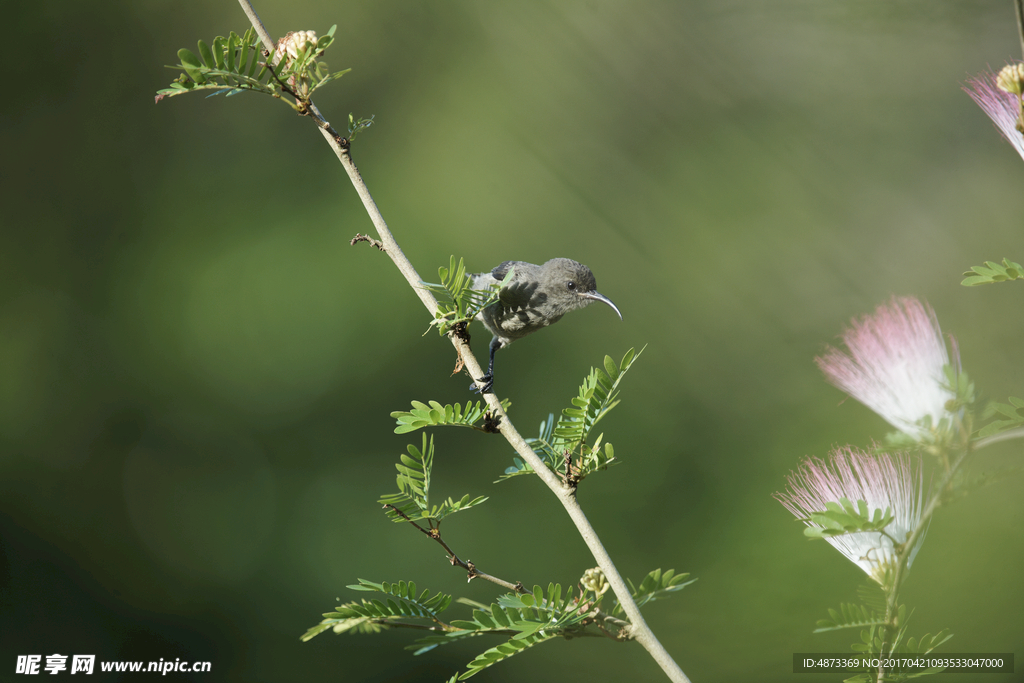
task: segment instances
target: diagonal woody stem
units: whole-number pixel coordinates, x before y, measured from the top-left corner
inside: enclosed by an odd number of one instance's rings
[[[555,495],[565,508],[604,574],[615,595],[630,621],[629,634],[650,653],[669,679],[676,683],[689,683],[689,680],[648,626],[624,581],[576,499],[573,490],[565,486],[559,477],[549,469],[528,445],[503,410],[496,395],[489,393],[483,396],[493,415],[500,416],[499,431]],[[395,240],[349,154],[348,142],[337,134],[311,101],[308,114],[313,118],[347,173],[376,230],[384,251],[392,260],[433,318],[438,308],[437,301],[429,291],[422,287],[422,280]],[[466,342],[454,336],[449,336],[451,342],[473,378],[483,377],[483,370]],[[267,50],[274,50],[275,44],[249,1],[238,0]]]

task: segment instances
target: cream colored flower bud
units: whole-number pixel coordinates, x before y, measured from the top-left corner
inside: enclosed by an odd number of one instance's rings
[[[273,63],[275,66],[287,54],[290,60],[298,57],[299,53],[308,42],[315,46],[317,42],[316,32],[311,31],[304,31],[290,32],[279,40],[276,47]]]
[[[996,78],[996,83],[997,87],[1004,91],[1020,96],[1024,87],[1024,63],[1006,65],[999,73]]]
[[[584,575],[579,581],[583,587],[599,596],[603,595],[608,590],[609,585],[603,572],[600,568],[596,567],[587,570]]]

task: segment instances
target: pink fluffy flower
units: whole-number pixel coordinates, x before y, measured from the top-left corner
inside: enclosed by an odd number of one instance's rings
[[[1024,65],[1015,64],[1006,66],[998,75],[984,73],[968,81],[968,86],[963,88],[984,111],[995,124],[1003,136],[1013,145],[1020,155],[1024,159],[1024,136],[1019,128],[1022,124],[1021,113],[1021,82],[1024,78]]]
[[[789,491],[785,493],[775,493],[775,497],[796,517],[806,520],[814,513],[826,510],[826,504],[845,498],[852,502],[865,500],[870,511],[890,509],[894,520],[882,532],[859,532],[835,536],[826,536],[825,540],[862,569],[875,581],[883,583],[887,570],[894,565],[896,558],[893,539],[903,544],[919,525],[922,511],[922,478],[920,461],[905,454],[871,456],[848,447],[833,451],[830,464],[818,458],[807,459],[798,470],[787,477]],[[921,533],[910,552],[907,568],[919,550],[924,537]],[[823,528],[808,519],[807,527]]]
[[[942,419],[948,417],[947,404],[955,395],[946,378],[944,369],[950,362],[939,325],[931,308],[916,299],[894,297],[890,303],[879,307],[874,314],[852,322],[852,327],[844,332],[842,337],[849,353],[830,347],[816,361],[828,380],[876,412],[893,426],[917,440],[923,440],[930,434],[926,426],[938,427]],[[955,358],[957,369],[960,360]]]

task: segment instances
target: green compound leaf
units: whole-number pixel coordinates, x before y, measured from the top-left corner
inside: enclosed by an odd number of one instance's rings
[[[630,349],[618,365],[607,355],[604,361],[605,372],[594,367],[579,389],[578,395],[571,402],[574,407],[563,409],[563,416],[555,426],[554,435],[570,450],[575,450],[576,446],[585,441],[591,430],[600,420],[618,404],[618,385],[639,354]]]
[[[347,70],[331,73],[323,62],[318,61],[326,47],[333,42],[334,26],[326,36],[320,38],[315,46],[307,42],[296,58],[271,56],[268,60],[262,57],[262,48],[254,29],[250,28],[241,36],[232,31],[227,38],[219,36],[214,39],[211,46],[201,40],[197,43],[199,57],[186,48],[178,51],[180,63],[167,67],[185,71],[167,87],[158,91],[156,101],[188,92],[206,90],[209,96],[220,94],[232,95],[247,91],[260,92],[275,97],[302,114],[308,111],[310,95],[325,84],[342,76]],[[272,70],[267,67],[275,59],[279,60]]]
[[[507,594],[499,597],[497,603],[486,607],[481,605],[473,613],[473,620],[469,622],[452,622],[451,626],[459,626],[476,635],[492,632],[512,636],[505,642],[489,649],[479,655],[467,665],[468,671],[459,676],[461,681],[467,679],[484,669],[532,646],[556,637],[571,635],[583,627],[580,623],[594,616],[590,610],[594,603],[574,600],[571,589],[563,595],[561,585],[551,583],[546,591],[540,586],[535,586],[532,594]],[[422,640],[441,645],[443,639],[452,642],[450,638],[431,637]]]
[[[523,651],[528,648],[557,636],[554,635],[535,634],[512,640],[487,650],[479,655],[473,660],[467,664],[468,671],[459,676],[459,680],[466,680],[484,669]]]
[[[1007,403],[990,402],[982,414],[985,419],[997,418],[978,431],[978,437],[982,438],[994,435],[1012,428],[1018,427],[1024,424],[1024,400],[1016,397],[1009,397]]]
[[[502,636],[514,645],[512,649],[520,650],[522,645],[531,645],[554,637],[575,634],[585,627],[580,623],[593,617],[593,603],[582,603],[572,598],[572,588],[563,597],[561,585],[550,583],[546,592],[539,586],[535,586],[532,594],[507,594],[499,597],[496,604],[486,605],[462,598],[458,602],[474,607],[471,620],[452,620],[444,634],[433,634],[418,640],[407,648],[420,654],[434,648],[471,637],[486,635]],[[475,660],[477,665],[470,665],[470,675],[488,661],[493,664],[504,657],[494,657],[495,653],[502,651],[500,645],[489,650]]]
[[[514,275],[514,267],[510,268],[503,280],[499,283],[493,284],[486,290],[472,289],[473,275],[467,273],[462,257],[456,262],[453,254],[447,267],[442,266],[438,270],[440,283],[421,283],[423,287],[438,297],[438,309],[431,324],[436,327],[442,336],[449,334],[458,324],[468,324],[484,309],[498,301],[500,290],[509,283]]]
[[[556,638],[598,634],[591,630],[596,619],[609,619],[599,611],[600,598],[587,591],[574,598],[572,586],[564,592],[560,585],[552,583],[545,589],[538,585],[529,593],[510,593],[501,596],[489,606],[465,598],[457,601],[473,608],[470,619],[441,621],[439,614],[451,605],[451,596],[424,590],[420,594],[414,582],[378,583],[360,579],[358,584],[347,586],[352,590],[379,596],[346,603],[323,615],[323,621],[306,631],[301,640],[306,641],[327,630],[356,633],[371,633],[396,626],[426,630],[431,633],[406,648],[418,655],[440,646],[482,636],[500,637],[502,642],[484,651],[467,664],[467,671],[449,680],[466,680],[482,670],[542,642]],[[680,580],[667,571],[649,584],[664,587],[679,584]]]
[[[471,499],[468,494],[457,501],[449,498],[438,505],[430,505],[430,488],[434,449],[433,438],[423,434],[421,449],[411,444],[407,448],[407,454],[400,455],[400,462],[396,464],[398,493],[382,495],[378,502],[388,508],[386,515],[396,523],[412,521],[428,520],[435,524],[450,515],[473,507],[486,501],[488,497],[482,496]]]
[[[910,654],[929,654],[936,648],[951,639],[953,636],[948,629],[943,629],[934,635],[926,634],[919,639],[909,638],[901,651]]]
[[[411,401],[412,411],[396,411],[391,413],[391,417],[395,418],[398,424],[394,431],[398,434],[406,433],[430,426],[453,426],[468,427],[481,431],[487,432],[492,430],[485,427],[477,426],[477,422],[484,418],[489,409],[483,401],[474,402],[469,401],[463,406],[459,404],[453,404],[443,405],[435,401],[424,403],[417,401]],[[501,400],[502,409],[507,411],[511,405],[509,399]]]
[[[849,628],[861,628],[884,625],[885,621],[883,612],[878,611],[870,606],[851,603],[841,603],[839,611],[832,609],[828,610],[830,618],[817,621],[817,627],[813,632],[818,633]]]
[[[324,619],[318,624],[307,630],[299,639],[303,642],[307,642],[324,631],[330,630],[338,634],[346,632],[368,634],[377,633],[389,627],[376,622],[374,618],[361,616],[347,617],[338,612],[324,613]],[[338,609],[348,609],[345,604]]]
[[[619,403],[619,386],[626,373],[643,351],[637,352],[631,348],[617,364],[609,355],[603,361],[604,369],[591,368],[590,373],[579,388],[578,395],[571,400],[571,406],[563,410],[556,424],[553,414],[541,423],[538,437],[526,440],[534,451],[554,472],[564,472],[564,463],[567,452],[573,456],[572,474],[577,482],[593,473],[618,463],[611,444],[605,444],[602,449],[603,434],[599,435],[591,446],[587,441],[595,425]],[[513,466],[506,468],[499,480],[532,473],[532,468],[516,456]]]
[[[577,622],[578,606],[573,598],[573,587],[569,588],[563,597],[561,584],[549,583],[546,591],[539,585],[535,585],[532,593],[519,594],[515,593],[500,596],[497,601],[498,605],[508,610],[519,610],[520,615],[524,615],[528,618],[532,617],[532,622],[539,622],[550,628],[557,629]]]
[[[859,585],[857,589],[857,595],[860,601],[860,604],[879,614],[885,614],[887,596],[879,584],[874,582],[866,582]]]
[[[805,520],[817,525],[817,527],[805,527],[804,535],[813,540],[855,533],[881,531],[893,521],[894,517],[889,507],[884,510],[876,509],[870,513],[867,502],[860,499],[854,503],[844,497],[837,502],[828,502],[824,511],[814,512]]]
[[[984,266],[974,266],[971,270],[964,273],[965,279],[961,282],[961,286],[975,286],[1024,278],[1024,268],[1019,264],[1004,258],[1001,264],[990,261],[985,262]]]
[[[451,604],[451,596],[440,593],[430,596],[428,589],[417,595],[415,582],[374,583],[359,578],[359,584],[348,586],[352,590],[380,593],[386,596],[385,600],[364,600],[342,604],[333,612],[324,614],[324,618],[320,623],[306,631],[300,639],[304,642],[329,629],[335,632],[375,633],[394,624],[408,624],[409,620],[442,624],[438,616]]]
[[[688,585],[694,583],[697,579],[689,579],[690,573],[675,574],[673,569],[663,571],[659,568],[652,571],[644,578],[639,587],[635,587],[627,578],[631,593],[638,607],[641,607],[650,602],[667,597],[672,593],[678,592]],[[612,611],[613,615],[620,615],[625,612],[618,602]]]

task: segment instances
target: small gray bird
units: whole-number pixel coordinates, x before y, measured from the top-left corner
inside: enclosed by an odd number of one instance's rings
[[[504,279],[514,265],[514,271],[511,281],[499,291],[499,300],[479,313],[476,318],[494,335],[490,345],[490,360],[487,374],[469,387],[482,393],[492,393],[495,352],[515,341],[560,320],[565,313],[586,306],[595,301],[606,303],[622,318],[621,314],[613,302],[596,291],[596,280],[588,266],[566,258],[555,258],[541,265],[518,261],[505,261],[488,273],[473,274],[472,289],[485,290]]]

